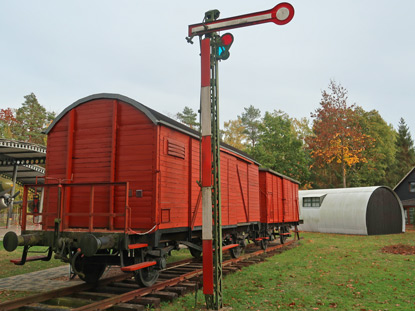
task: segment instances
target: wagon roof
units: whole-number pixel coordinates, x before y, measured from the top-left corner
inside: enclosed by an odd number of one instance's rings
[[[51,130],[58,122],[62,118],[71,110],[82,104],[93,100],[102,99],[113,99],[118,100],[124,102],[133,106],[139,110],[143,113],[155,124],[161,124],[177,130],[186,134],[194,137],[198,139],[200,138],[200,133],[193,129],[154,110],[128,97],[119,94],[105,93],[101,93],[88,96],[78,100],[71,105],[64,109],[53,121],[50,125],[45,131],[45,134],[48,134]],[[222,142],[221,143],[221,147],[248,159],[253,162],[259,165],[259,163],[253,159],[246,153],[236,148]]]
[[[268,172],[272,174],[283,178],[297,184],[301,184],[300,182],[292,178],[277,172],[268,168],[264,168],[262,166],[259,170],[264,172]]]

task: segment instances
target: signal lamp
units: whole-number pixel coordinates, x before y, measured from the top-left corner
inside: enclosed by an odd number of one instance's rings
[[[216,58],[219,60],[224,60],[228,59],[230,55],[229,50],[233,42],[234,38],[232,34],[230,33],[226,33],[220,37],[220,39],[219,43],[216,48]]]

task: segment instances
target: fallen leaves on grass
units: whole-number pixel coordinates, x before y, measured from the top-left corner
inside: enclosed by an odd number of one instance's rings
[[[406,255],[414,255],[415,253],[415,246],[408,245],[402,244],[395,244],[397,245],[392,245],[383,247],[382,250],[383,253],[397,254]]]

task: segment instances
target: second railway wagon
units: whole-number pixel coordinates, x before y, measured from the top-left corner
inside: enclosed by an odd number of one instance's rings
[[[298,194],[299,182],[291,178],[269,169],[264,168],[260,168],[259,174],[260,194],[261,223],[265,230],[273,232],[278,229],[281,243],[283,244],[289,234],[289,228],[298,224],[300,220],[299,215],[299,205]]]

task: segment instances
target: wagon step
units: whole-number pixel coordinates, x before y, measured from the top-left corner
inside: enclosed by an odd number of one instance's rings
[[[234,248],[240,246],[240,244],[230,244],[222,247],[222,251],[223,251]]]
[[[138,243],[136,244],[132,244],[128,245],[128,249],[135,249],[144,248],[148,247],[148,244],[144,243]]]
[[[281,235],[284,236],[291,236],[291,233],[279,233],[280,237]]]
[[[35,256],[27,258],[23,261],[26,262],[41,260],[45,260],[43,261],[49,260],[47,256]],[[22,259],[14,259],[10,260],[10,262],[15,264],[16,265],[20,265],[24,264]]]
[[[27,258],[28,250],[28,246],[25,246],[23,251],[22,258],[20,259],[14,259],[10,260],[10,262],[15,264],[16,265],[23,265],[27,262],[34,261],[42,260],[40,261],[48,261],[51,259],[52,255],[52,248],[49,248],[47,256],[35,256]]]
[[[121,268],[122,271],[125,272],[131,272],[135,271],[152,266],[156,265],[158,263],[155,261],[147,261],[149,262],[144,262],[128,266],[122,267]]]
[[[260,238],[256,238],[255,241],[268,240],[269,240],[269,237],[258,237]]]

